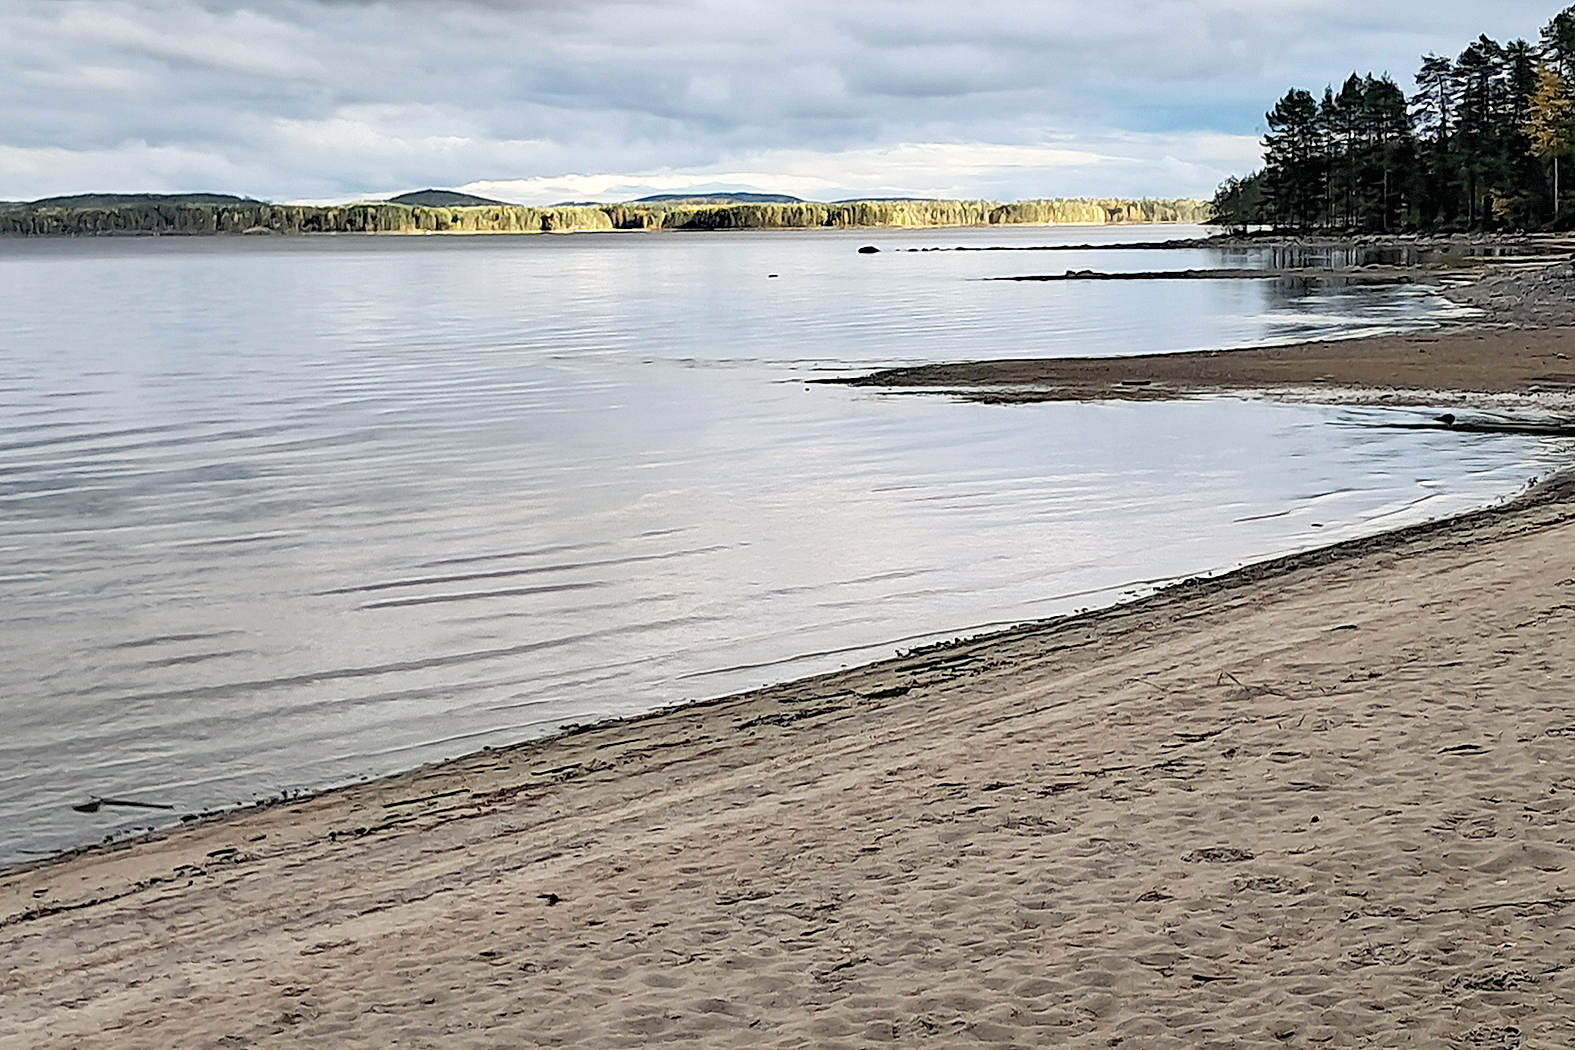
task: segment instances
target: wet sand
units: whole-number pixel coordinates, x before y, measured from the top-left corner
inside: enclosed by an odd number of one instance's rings
[[[1395,404],[1485,404],[1529,407],[1575,405],[1575,325],[1532,329],[1502,328],[1445,331],[1239,350],[1123,357],[975,361],[886,370],[850,379],[829,380],[855,386],[952,392],[971,399],[998,402],[1119,399],[1136,400],[1253,392],[1311,400]]]
[[[1474,317],[1428,332],[1268,347],[1105,358],[1064,358],[968,361],[883,370],[861,376],[826,379],[821,382],[913,392],[944,392],[979,402],[1010,403],[1076,400],[1145,400],[1218,395],[1252,395],[1311,402],[1481,407],[1567,415],[1575,411],[1575,263],[1526,258],[1470,266],[1359,267],[1319,272],[1334,280],[1383,283],[1401,278],[1433,284],[1441,295],[1475,311]],[[1108,279],[1112,276],[1075,271],[1064,275],[1012,278],[1020,280]],[[1274,277],[1275,271],[1221,271],[1236,278]],[[1541,250],[1565,252],[1570,247],[1563,239],[1543,239]],[[1213,279],[1209,271],[1190,271],[1191,279]]]
[[[1565,1047],[1575,1040],[1575,714],[1569,709],[1575,672],[1575,505],[1568,482],[1511,506],[1255,567],[1114,609],[461,760],[0,874],[0,1048],[649,1046],[862,1048],[876,1045],[1183,1048],[1280,1046]]]
[[[1313,268],[1308,267],[1235,269],[1231,268],[1114,272],[1076,270],[1055,274],[1034,274],[986,278],[992,281],[1043,282],[1192,280],[1229,280],[1288,281],[1306,284],[1330,283],[1341,285],[1380,285],[1409,284],[1425,278],[1428,274],[1418,268],[1373,266],[1359,269]]]

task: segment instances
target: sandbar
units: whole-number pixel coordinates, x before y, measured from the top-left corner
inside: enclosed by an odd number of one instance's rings
[[[1447,330],[1235,350],[1097,358],[1066,358],[972,361],[892,369],[832,381],[854,386],[954,393],[972,400],[1013,403],[1074,400],[1147,400],[1216,394],[1269,393],[1306,400],[1417,405],[1479,403],[1535,408],[1575,403],[1575,326],[1532,329],[1500,328]]]

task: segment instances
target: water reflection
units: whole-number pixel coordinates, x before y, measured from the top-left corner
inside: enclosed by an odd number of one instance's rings
[[[1236,247],[1219,249],[1220,255],[1234,265],[1279,269],[1320,268],[1349,269],[1367,266],[1409,267],[1426,266],[1456,266],[1471,260],[1499,258],[1521,255],[1525,249],[1515,245],[1465,243],[1422,243],[1404,244],[1316,243],[1305,244],[1281,244],[1258,247]]]

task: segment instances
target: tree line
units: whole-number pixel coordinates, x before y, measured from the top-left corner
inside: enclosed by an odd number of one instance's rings
[[[1284,229],[1380,232],[1569,228],[1575,221],[1568,159],[1575,150],[1575,9],[1575,5],[1552,18],[1535,44],[1518,39],[1503,45],[1483,34],[1455,58],[1425,55],[1410,96],[1388,76],[1351,75],[1339,89],[1326,88],[1321,99],[1302,89],[1290,90],[1267,115],[1263,168],[1245,177],[1228,179],[1215,194],[1213,222],[1237,229],[1260,224]]]
[[[574,205],[541,208],[504,204],[438,207],[372,201],[343,205],[288,205],[212,195],[166,197],[100,195],[78,201],[69,198],[0,205],[0,236],[297,233],[525,233],[627,230],[715,230],[833,228],[905,228],[994,225],[1099,224],[1203,221],[1209,214],[1207,202],[1195,200],[1035,200],[1004,204],[987,201],[912,200],[776,203],[704,204],[685,203]]]

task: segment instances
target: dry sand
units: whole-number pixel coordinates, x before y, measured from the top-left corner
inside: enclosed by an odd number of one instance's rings
[[[1565,490],[1515,507],[1261,566],[1116,609],[421,770],[0,875],[0,1045],[7,1048],[402,1047],[969,1047],[1568,1047],[1575,1044],[1575,646],[1575,504]]]

